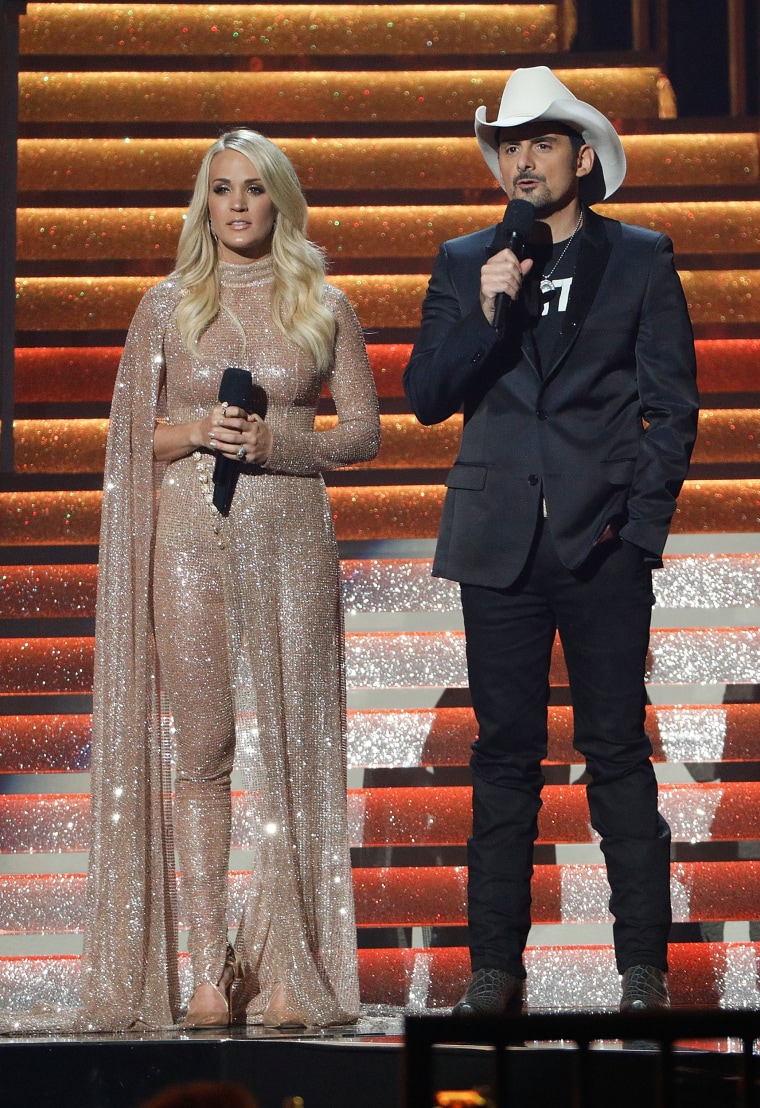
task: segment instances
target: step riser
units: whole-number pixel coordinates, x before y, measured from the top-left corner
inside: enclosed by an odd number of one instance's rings
[[[452,1006],[459,998],[469,977],[469,955],[462,947],[432,951],[402,951],[364,950],[359,952],[361,999],[367,1005],[401,1006],[413,1011]],[[590,947],[562,948],[536,948],[526,952],[526,1001],[531,1008],[564,1010],[614,1008],[619,1004],[620,984],[611,949]],[[758,985],[759,943],[725,945],[719,944],[671,945],[669,984],[674,1005],[706,1005],[730,1008],[759,1008],[760,1004]],[[72,1007],[77,1003],[78,958],[0,959],[0,1009],[31,1009],[36,1005]],[[187,957],[180,957],[183,998],[187,1002],[192,985]]]
[[[458,584],[431,576],[432,562],[426,559],[361,561],[352,559],[341,562],[344,607],[349,618],[378,613],[458,613],[461,609]],[[703,610],[706,621],[714,610],[734,607],[745,609],[760,606],[760,564],[755,555],[666,556],[664,567],[654,574],[654,586],[658,607],[676,612],[687,609]],[[78,565],[0,566],[3,619],[94,618],[98,567],[90,564]]]
[[[269,5],[225,5],[211,10],[205,5],[153,5],[146,16],[128,5],[110,4],[100,20],[77,4],[43,4],[20,21],[20,51],[22,59],[39,55],[106,56],[110,59],[175,54],[184,60],[221,54],[230,58],[317,57],[420,54],[424,56],[535,53],[555,53],[558,47],[558,5],[437,5],[434,17],[421,5],[371,5],[351,4],[312,6],[291,3],[281,7]]]
[[[434,190],[482,190],[495,203],[504,197],[471,137],[448,136],[444,138],[375,137],[371,139],[321,137],[316,144],[309,139],[275,138],[278,144],[292,161],[305,188],[337,192],[404,190],[434,194]],[[178,137],[172,139],[148,138],[133,142],[120,138],[79,138],[21,139],[19,143],[19,189],[23,192],[66,191],[178,191],[186,193],[210,140]],[[760,177],[758,138],[755,133],[708,135],[686,133],[662,135],[621,135],[628,166],[623,188],[645,188],[659,191],[674,187],[756,188]]]
[[[30,419],[14,421],[14,468],[16,473],[103,473],[108,420],[103,419]],[[462,419],[459,414],[434,427],[423,427],[411,414],[381,415],[382,444],[374,460],[346,468],[352,470],[403,469],[448,469],[456,460],[462,428]],[[741,409],[723,409],[716,411],[705,410],[700,413],[699,432],[692,459],[696,464],[756,463],[760,462],[760,413]],[[320,433],[337,425],[337,416],[316,416],[315,430]]]
[[[458,846],[464,843],[471,830],[471,793],[468,787],[445,787],[348,790],[350,842],[353,847],[402,846]],[[660,785],[660,810],[670,825],[674,842],[699,843],[760,840],[760,782]],[[0,796],[0,853],[87,851],[89,844],[89,797],[72,795]],[[579,785],[546,786],[543,793],[544,804],[539,817],[539,843],[590,843],[599,841],[589,823],[585,789]],[[247,850],[255,843],[255,833],[241,793],[233,794],[233,849]]]
[[[17,280],[16,325],[20,331],[61,331],[126,330],[142,296],[159,278],[125,277],[97,278],[28,277]],[[331,283],[342,289],[350,299],[363,326],[369,329],[405,329],[415,333],[419,322],[419,311],[428,283],[427,274],[402,274],[393,275],[331,276]],[[680,271],[693,324],[760,325],[760,273],[754,270],[729,270],[717,273],[710,271]]]
[[[50,208],[21,209],[17,217],[17,259],[44,263],[72,260],[89,262],[143,259],[165,260],[167,271],[172,268],[185,208],[82,209]],[[349,259],[432,258],[439,242],[486,228],[500,221],[504,212],[504,199],[495,203],[466,206],[311,207],[308,233],[332,258]],[[677,253],[757,254],[760,244],[760,201],[683,204],[604,204],[595,209],[603,216],[641,225],[671,236]]]
[[[468,686],[463,632],[354,633],[346,635],[346,682],[348,690],[408,688],[464,688]],[[760,630],[742,628],[731,630],[652,631],[646,677],[650,684],[760,684]],[[27,695],[43,691],[47,693],[88,693],[92,690],[93,639],[74,637],[57,639],[0,639],[0,695]],[[560,645],[555,643],[549,679],[553,685],[567,685],[568,679]]]
[[[329,493],[338,541],[359,541],[393,539],[434,539],[437,535],[445,489],[441,484],[331,487]],[[66,544],[94,545],[98,543],[101,494],[96,491],[0,493],[0,533],[7,546]],[[757,533],[760,516],[760,479],[686,481],[681,493],[671,529],[673,535],[697,533]]]
[[[15,355],[16,404],[85,403],[110,403],[122,347],[62,347],[17,348]],[[709,393],[758,392],[757,366],[760,361],[760,339],[714,339],[696,341],[698,377],[702,391]],[[403,396],[402,375],[412,350],[411,344],[376,344],[369,341],[368,352],[379,394],[383,398],[399,398]]]
[[[465,75],[456,71],[402,71],[237,72],[233,81],[220,81],[219,74],[183,71],[153,72],[23,72],[19,80],[19,120],[22,125],[76,122],[80,124],[109,122],[118,128],[136,124],[210,124],[212,137],[219,124],[243,125],[255,118],[257,126],[312,123],[331,125],[349,123],[356,129],[381,123],[472,123],[477,106],[486,105],[490,114],[501,99],[507,71],[472,68]],[[594,106],[611,118],[656,119],[660,113],[661,95],[657,87],[658,69],[644,67],[630,70],[554,70],[559,78],[581,98],[593,98]]]
[[[467,923],[467,876],[465,868],[421,867],[413,869],[358,869],[353,872],[357,927],[462,927]],[[670,879],[674,923],[752,919],[760,898],[760,863],[742,862],[735,863],[675,865]],[[3,933],[61,933],[82,931],[85,919],[85,876],[79,875],[32,877],[0,877],[0,915]],[[537,866],[533,879],[531,917],[534,925],[612,923],[608,907],[610,891],[604,866]],[[228,925],[234,929],[244,909],[251,875],[237,872],[229,875]],[[179,929],[188,929],[179,880]]]
[[[348,763],[351,768],[381,767],[394,768],[467,766],[471,744],[478,735],[474,715],[469,707],[432,710],[384,711],[356,711],[348,713]],[[676,763],[760,761],[760,704],[732,705],[721,707],[647,707],[646,728],[652,742],[654,761]],[[81,773],[89,770],[91,719],[89,715],[65,716],[0,716],[0,773],[11,774]],[[572,708],[559,706],[549,708],[549,733],[548,764],[573,765],[582,761],[572,745]],[[36,792],[40,783],[31,781],[27,791]]]

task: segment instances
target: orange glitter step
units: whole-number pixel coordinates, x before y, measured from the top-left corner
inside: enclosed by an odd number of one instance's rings
[[[316,139],[276,138],[277,143],[293,163],[304,188],[334,191],[357,190],[423,190],[430,193],[437,189],[475,189],[492,194],[492,200],[504,202],[502,192],[485,163],[473,137],[322,138]],[[131,191],[188,190],[213,136],[206,139],[181,138],[163,139],[67,138],[19,139],[19,190]],[[723,189],[729,186],[756,187],[760,179],[760,156],[755,132],[708,134],[621,135],[628,164],[624,187],[651,188],[714,186]]]
[[[300,4],[278,6],[269,4],[212,6],[195,4],[110,4],[104,10],[78,4],[30,4],[19,26],[20,55],[85,55],[129,58],[136,56],[218,56],[251,58],[251,68],[261,67],[260,58],[297,56],[312,57],[360,55],[488,55],[556,52],[558,47],[557,4],[475,4],[377,5],[347,4],[317,6]]]
[[[174,259],[186,208],[66,208],[20,208],[17,217],[17,257],[25,261],[140,259],[147,258]],[[310,212],[309,234],[333,259],[390,258],[433,258],[440,242],[485,228],[502,220],[504,200],[492,204],[313,207]],[[760,246],[760,201],[735,201],[617,204],[598,205],[598,213],[665,233],[672,238],[676,253],[701,253],[756,254]]]
[[[467,921],[467,867],[426,867],[354,868],[354,889],[357,923],[359,927],[440,926],[465,926]],[[746,920],[755,918],[760,900],[760,862],[735,861],[731,862],[676,863],[671,867],[672,879],[678,893],[673,922]],[[537,865],[531,885],[531,917],[534,924],[613,922],[607,907],[610,893],[604,865]]]
[[[436,847],[464,845],[471,828],[471,791],[468,787],[428,787],[349,789],[349,827],[352,844],[357,847],[414,846]],[[698,784],[660,785],[660,809],[671,827],[674,842],[708,842],[753,841],[760,838],[760,782],[711,782]],[[0,853],[71,851],[87,850],[89,842],[89,797],[83,794],[0,795]],[[597,841],[590,826],[585,788],[581,785],[546,785],[542,793],[538,843],[587,843]],[[233,794],[233,848],[250,848],[243,794]]]
[[[421,1003],[430,1008],[451,1006],[461,997],[470,975],[469,953],[466,948],[445,947],[429,949],[366,949],[358,951],[362,1003],[408,1006]],[[606,1005],[615,1010],[619,1000],[619,981],[611,948],[586,946],[544,946],[528,948],[524,958],[527,971],[527,1004],[542,1010],[596,1010]],[[742,1007],[751,1005],[746,998],[738,999],[733,983],[738,975],[744,978],[751,972],[754,976],[760,953],[760,944],[676,943],[669,945],[669,989],[674,1006]],[[747,993],[757,996],[754,985]]]
[[[128,277],[26,277],[16,279],[16,327],[26,331],[49,330],[82,331],[124,329],[128,327],[141,296],[158,278]],[[418,329],[420,310],[429,279],[428,274],[396,274],[392,275],[340,275],[331,277],[331,282],[343,290],[351,301],[363,326],[367,328]],[[681,275],[692,321],[696,324],[760,324],[760,271],[731,269],[723,271],[682,271]]]
[[[235,72],[234,79],[221,80],[218,72],[167,71],[21,72],[19,79],[19,123],[51,123],[61,121],[128,123],[246,123],[253,118],[259,123],[350,123],[355,126],[380,122],[472,122],[477,106],[486,105],[491,115],[500,101],[508,71],[468,69],[464,71],[400,71]],[[652,119],[671,113],[660,70],[656,67],[602,68],[554,70],[559,79],[577,95],[611,118]]]
[[[122,347],[92,347],[63,346],[59,347],[20,347],[15,350],[15,403],[110,403]],[[401,377],[411,351],[410,344],[369,344],[368,351],[378,393],[382,397],[396,397],[402,395]]]
[[[108,421],[104,419],[37,419],[14,421],[14,468],[16,473],[101,473],[103,469]],[[443,423],[432,426],[422,426],[412,414],[381,415],[381,448],[374,460],[346,468],[354,470],[447,468],[455,462],[462,428],[462,416],[457,414]],[[760,412],[750,409],[702,410],[699,421],[699,431],[692,459],[694,463],[754,463],[760,460]],[[336,425],[337,417],[317,416],[314,427],[318,432]]]
[[[330,487],[329,493],[338,540],[345,541],[403,538],[436,538],[445,489],[441,484]],[[94,544],[98,542],[101,493],[95,491],[44,491],[0,493],[0,535],[6,545],[75,544]],[[673,534],[730,532],[754,533],[760,523],[760,479],[687,481],[679,498],[672,528]]]
[[[441,927],[467,925],[467,867],[434,866],[398,867],[353,868],[353,884],[357,926],[362,928],[422,926]],[[760,894],[760,863],[750,861],[678,863],[671,866],[671,879],[676,895],[675,923],[753,919]],[[5,934],[79,931],[84,921],[86,876],[77,874],[0,875],[0,916]],[[531,917],[534,924],[612,923],[607,904],[610,894],[604,865],[537,865],[531,884]],[[229,875],[232,906],[230,923],[234,927],[235,903],[247,885],[249,875],[242,872]]]
[[[477,738],[477,725],[471,708],[440,708],[349,712],[349,760],[351,765],[374,765],[465,766],[469,763],[471,743]],[[647,706],[646,730],[652,742],[654,762],[753,761],[760,759],[760,704],[729,704],[720,706],[688,707]],[[0,773],[80,772],[89,769],[91,718],[88,714],[68,715],[3,715],[0,731]],[[550,706],[548,764],[581,764],[583,760],[573,746],[572,708],[565,706]],[[372,748],[367,758],[366,726],[373,727]],[[410,749],[419,751],[410,759]]]
[[[122,347],[70,347],[24,347],[15,349],[15,386],[17,403],[54,402],[110,402]],[[696,341],[699,385],[703,392],[758,392],[758,365],[760,361],[760,339],[713,339]],[[383,397],[403,397],[402,376],[412,350],[412,343],[380,344],[369,343],[368,352],[379,395]]]

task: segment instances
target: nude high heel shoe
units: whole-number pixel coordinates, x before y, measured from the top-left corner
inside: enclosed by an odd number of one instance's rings
[[[264,1026],[269,1028],[286,1029],[304,1028],[308,1026],[302,1014],[290,1004],[284,982],[278,982],[275,986],[272,996],[262,1015],[262,1022]]]
[[[231,992],[234,981],[242,976],[242,972],[240,960],[233,947],[228,943],[223,972],[217,985],[207,982],[200,984],[196,989],[190,1002],[183,1025],[185,1029],[203,1029],[229,1027],[232,1021],[231,1002]]]

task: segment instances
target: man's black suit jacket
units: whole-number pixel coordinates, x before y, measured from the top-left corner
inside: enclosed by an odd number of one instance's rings
[[[487,259],[493,227],[443,244],[436,259],[423,308],[421,330],[403,379],[412,410],[424,425],[442,421],[464,407],[464,427],[458,457],[450,472],[433,570],[434,575],[472,584],[506,588],[523,569],[544,498],[548,523],[560,558],[569,569],[580,567],[610,520],[620,524],[620,537],[645,549],[656,562],[663,550],[696,435],[698,400],[692,329],[669,238],[662,234],[604,218],[586,208],[572,288],[554,353],[541,375],[528,331],[523,331],[521,311],[511,311],[503,341],[486,320],[479,305],[480,269]]]

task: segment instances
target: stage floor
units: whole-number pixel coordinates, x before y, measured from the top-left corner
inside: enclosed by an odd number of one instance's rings
[[[305,1108],[391,1108],[404,1105],[404,1066],[415,1062],[406,1058],[401,1017],[371,1017],[354,1027],[305,1032],[248,1027],[217,1031],[135,1032],[107,1035],[5,1035],[0,1040],[0,1105],[9,1108],[136,1108],[145,1100],[171,1084],[201,1080],[237,1081],[255,1095],[261,1108],[282,1108],[300,1096]],[[638,1044],[604,1041],[590,1049],[587,1074],[590,1108],[638,1108],[656,1105],[660,1078],[660,1051]],[[726,1039],[687,1043],[674,1048],[674,1089],[678,1097],[667,1104],[712,1108],[733,1108],[741,1103],[741,1041]],[[508,1053],[508,1104],[528,1108],[571,1108],[580,1057],[574,1043],[550,1042],[510,1047]],[[434,1087],[439,1090],[493,1088],[495,1053],[491,1047],[452,1043],[434,1047]]]

